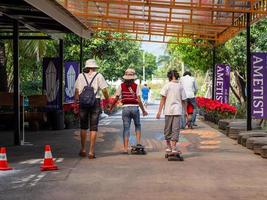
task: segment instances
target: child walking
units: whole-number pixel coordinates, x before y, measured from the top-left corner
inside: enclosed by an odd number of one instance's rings
[[[161,99],[159,109],[156,117],[159,119],[161,115],[161,113],[164,107],[165,120],[165,124],[164,133],[167,147],[166,150],[167,153],[171,152],[174,153],[178,152],[176,145],[179,139],[180,127],[180,119],[181,115],[183,115],[186,110],[186,104],[184,101],[186,98],[184,90],[182,86],[178,81],[179,75],[177,71],[176,70],[172,70],[167,73],[167,76],[169,80],[169,81],[162,89],[160,93],[161,95]]]
[[[148,114],[144,108],[143,104],[140,97],[140,90],[138,86],[134,81],[137,77],[135,74],[135,70],[133,69],[127,69],[123,78],[124,81],[118,88],[115,95],[116,95],[115,101],[112,104],[110,110],[111,111],[116,103],[119,99],[121,96],[121,101],[123,105],[122,111],[123,129],[123,137],[124,149],[124,153],[128,153],[128,147],[130,134],[131,120],[135,121],[134,122],[136,135],[137,145],[138,146],[142,146],[141,143],[141,129],[140,116],[139,107],[140,107],[142,111],[144,116],[148,115]]]

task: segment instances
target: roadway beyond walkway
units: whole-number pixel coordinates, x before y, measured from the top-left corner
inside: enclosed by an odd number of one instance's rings
[[[151,105],[149,108],[150,116],[142,118],[143,142],[147,146],[148,155],[121,155],[121,134],[122,130],[120,113],[102,120],[100,126],[100,131],[97,141],[97,159],[93,160],[79,158],[77,154],[79,150],[79,131],[70,130],[51,132],[28,133],[26,139],[33,144],[32,146],[12,147],[8,148],[9,164],[16,169],[8,172],[0,172],[0,200],[75,200],[104,200],[108,199],[117,200],[123,199],[140,200],[181,200],[267,200],[267,161],[255,155],[250,151],[236,144],[234,140],[230,139],[201,121],[198,121],[198,127],[192,130],[183,130],[181,135],[180,146],[185,158],[185,162],[168,162],[164,157],[164,144],[162,132],[164,123],[163,119],[155,120],[157,105]],[[39,168],[44,149],[44,144],[51,144],[53,153],[60,170],[51,172],[40,172]],[[134,137],[131,137],[131,142],[134,142]]]

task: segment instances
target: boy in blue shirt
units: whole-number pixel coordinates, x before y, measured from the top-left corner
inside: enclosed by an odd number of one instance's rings
[[[147,85],[148,84],[144,84],[144,87],[143,85],[141,92],[142,90],[142,98],[144,106],[147,107],[149,93],[150,91]]]

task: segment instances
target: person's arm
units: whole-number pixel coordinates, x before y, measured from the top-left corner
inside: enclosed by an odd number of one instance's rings
[[[110,109],[111,106],[109,100],[109,96],[107,88],[103,88],[102,91],[102,93],[104,97],[107,102],[106,107],[105,105],[105,109],[111,110]]]
[[[112,111],[115,105],[118,101],[119,100],[119,96],[116,96],[110,107],[110,113]]]
[[[116,91],[115,94],[115,99],[112,103],[110,108],[110,112],[112,112],[112,108],[113,109],[115,105],[118,101],[119,100],[122,93],[121,88],[121,86],[119,86]]]
[[[169,88],[168,84],[166,85],[162,88],[160,92],[161,98],[158,112],[156,116],[157,119],[160,119],[161,114],[166,102],[166,100],[168,93]]]
[[[75,91],[74,100],[76,104],[76,106],[79,106],[77,104],[79,104],[79,91],[76,87]],[[77,114],[79,113],[79,109],[74,109],[74,113]]]
[[[108,87],[109,87],[105,79],[101,73],[98,73],[97,78],[98,85],[98,89],[100,89],[101,90],[104,97],[108,102],[106,105],[106,108],[109,109],[110,107],[109,96],[108,91]]]
[[[158,112],[156,118],[159,119],[160,119],[161,114],[164,106],[165,106],[166,98],[165,96],[162,96],[161,99]]]
[[[141,108],[143,115],[144,116],[148,115],[147,111],[145,110],[142,102],[140,96],[138,96],[138,103],[140,108]]]
[[[76,81],[75,82],[74,86],[75,90],[74,99],[77,104],[79,101],[79,95],[80,81],[80,74],[79,74]]]
[[[180,89],[180,94],[181,96],[180,97],[182,101],[182,104],[183,112],[186,116],[187,117],[188,116],[187,109],[187,100],[184,88],[181,84]]]
[[[105,89],[102,89],[102,92],[105,99],[108,100],[109,98],[109,96],[107,88],[103,88]]]
[[[79,103],[79,91],[76,87],[75,92],[74,99],[76,103]]]

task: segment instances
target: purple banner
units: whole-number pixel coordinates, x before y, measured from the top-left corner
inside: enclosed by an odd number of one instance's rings
[[[59,91],[59,76],[62,70],[60,66],[60,59],[58,58],[43,58],[43,88],[44,92],[47,96],[48,103],[47,108],[52,110],[56,110],[60,108],[60,103],[61,103]]]
[[[216,100],[220,101],[222,103],[229,103],[229,97],[230,79],[230,74],[231,70],[230,65],[222,64],[217,64],[216,67],[216,79],[215,94]]]
[[[74,102],[75,86],[75,82],[79,74],[80,68],[79,69],[79,64],[78,62],[70,61],[69,62],[65,62],[65,79],[64,96],[64,102],[66,103],[70,103]]]
[[[252,96],[251,107],[251,114],[253,118],[258,119],[266,119],[267,117],[267,65],[267,53],[252,53],[251,58],[251,92]]]

